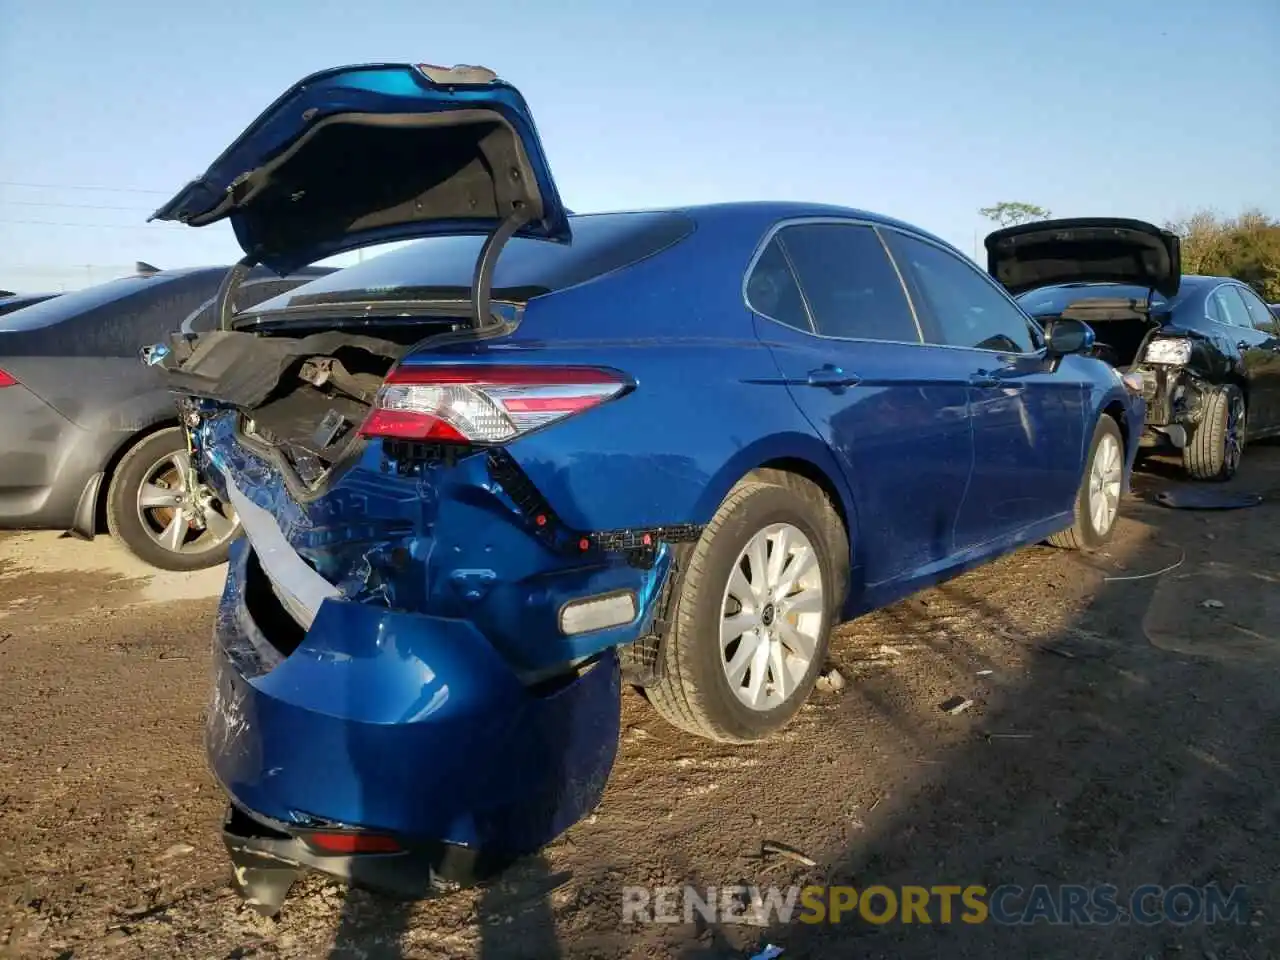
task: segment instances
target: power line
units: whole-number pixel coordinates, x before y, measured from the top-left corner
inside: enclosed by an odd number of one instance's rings
[[[13,224],[71,227],[95,229],[96,228],[142,230],[154,230],[156,225],[140,224],[102,224],[40,220],[4,219],[0,217],[0,223]],[[169,223],[159,223],[160,227],[168,229],[180,229],[182,225]]]
[[[141,212],[149,210],[150,208],[132,206],[114,205],[78,204],[17,200],[0,200],[0,205],[68,208],[73,209],[84,209]]]
[[[77,190],[99,192],[134,193],[156,195],[172,195],[172,191],[156,190],[127,187],[111,187],[64,184],[55,184],[9,181],[0,180],[0,186],[12,186],[30,188],[68,190]]]

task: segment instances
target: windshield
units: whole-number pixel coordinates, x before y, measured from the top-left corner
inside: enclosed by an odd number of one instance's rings
[[[1145,303],[1150,293],[1153,311],[1167,309],[1170,303],[1162,294],[1150,292],[1149,288],[1137,285],[1102,283],[1071,283],[1035,289],[1022,294],[1015,298],[1024,309],[1033,316],[1061,315],[1071,305],[1083,300],[1104,299],[1134,300],[1140,303]]]
[[[566,244],[523,238],[512,239],[502,250],[495,272],[493,290],[494,299],[524,299],[573,286],[644,259],[676,243],[691,233],[695,225],[687,215],[673,212],[646,212],[572,216],[573,242]],[[402,300],[468,299],[484,236],[449,236],[419,240],[265,301],[251,312],[254,316],[288,308],[355,302]]]
[[[47,327],[72,317],[127,297],[143,289],[154,287],[165,282],[167,278],[157,277],[130,276],[57,296],[19,309],[0,317],[0,332],[26,331]]]

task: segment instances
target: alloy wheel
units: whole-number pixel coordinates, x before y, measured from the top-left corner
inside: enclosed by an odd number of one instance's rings
[[[1096,534],[1103,537],[1110,531],[1118,513],[1123,470],[1120,445],[1112,434],[1103,434],[1094,455],[1090,476],[1089,501],[1090,520]]]
[[[769,711],[782,705],[795,694],[813,662],[826,610],[820,562],[814,545],[797,526],[779,522],[757,532],[747,543],[733,567],[722,601],[719,644],[722,665],[731,689],[742,703],[754,711]]]
[[[238,519],[230,506],[222,504],[205,485],[195,482],[189,453],[181,449],[157,461],[146,472],[136,495],[137,510],[143,529],[154,542],[169,552],[188,554],[203,553],[217,548],[235,536],[239,529]]]

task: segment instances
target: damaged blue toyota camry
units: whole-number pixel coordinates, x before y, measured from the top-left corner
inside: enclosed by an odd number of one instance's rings
[[[177,395],[200,470],[243,521],[215,626],[215,684],[205,737],[211,768],[230,800],[224,832],[239,889],[260,911],[276,913],[295,877],[308,869],[409,897],[488,875],[552,839],[598,804],[616,755],[622,686],[637,687],[661,716],[692,734],[737,744],[763,739],[786,725],[815,686],[833,625],[1030,543],[1094,549],[1111,536],[1145,419],[1141,388],[1092,355],[1089,327],[1062,319],[1047,336],[988,274],[928,232],[876,214],[830,206],[767,202],[577,216],[565,209],[523,95],[485,69],[368,64],[308,76],[274,102],[212,165],[153,216],[198,227],[229,219],[246,256],[224,282],[217,330],[174,337],[147,352]],[[237,313],[235,285],[256,264],[283,274],[358,246],[415,241]],[[1148,250],[1133,268],[1159,269]]]

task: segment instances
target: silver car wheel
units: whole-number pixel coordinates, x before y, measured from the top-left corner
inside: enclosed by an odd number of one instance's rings
[[[794,525],[779,522],[760,530],[748,541],[733,568],[722,601],[720,635],[721,662],[731,689],[742,703],[754,711],[768,711],[783,705],[795,694],[813,661],[826,609],[821,569],[815,547],[804,533]]]
[[[1094,455],[1090,474],[1089,495],[1089,507],[1091,522],[1095,533],[1099,536],[1106,536],[1114,524],[1118,513],[1123,471],[1120,445],[1112,434],[1103,434]]]
[[[192,483],[190,455],[183,449],[156,461],[146,472],[136,495],[137,510],[143,529],[156,544],[169,552],[187,554],[199,554],[218,548],[239,533],[239,522],[233,509],[219,501],[205,485]]]

